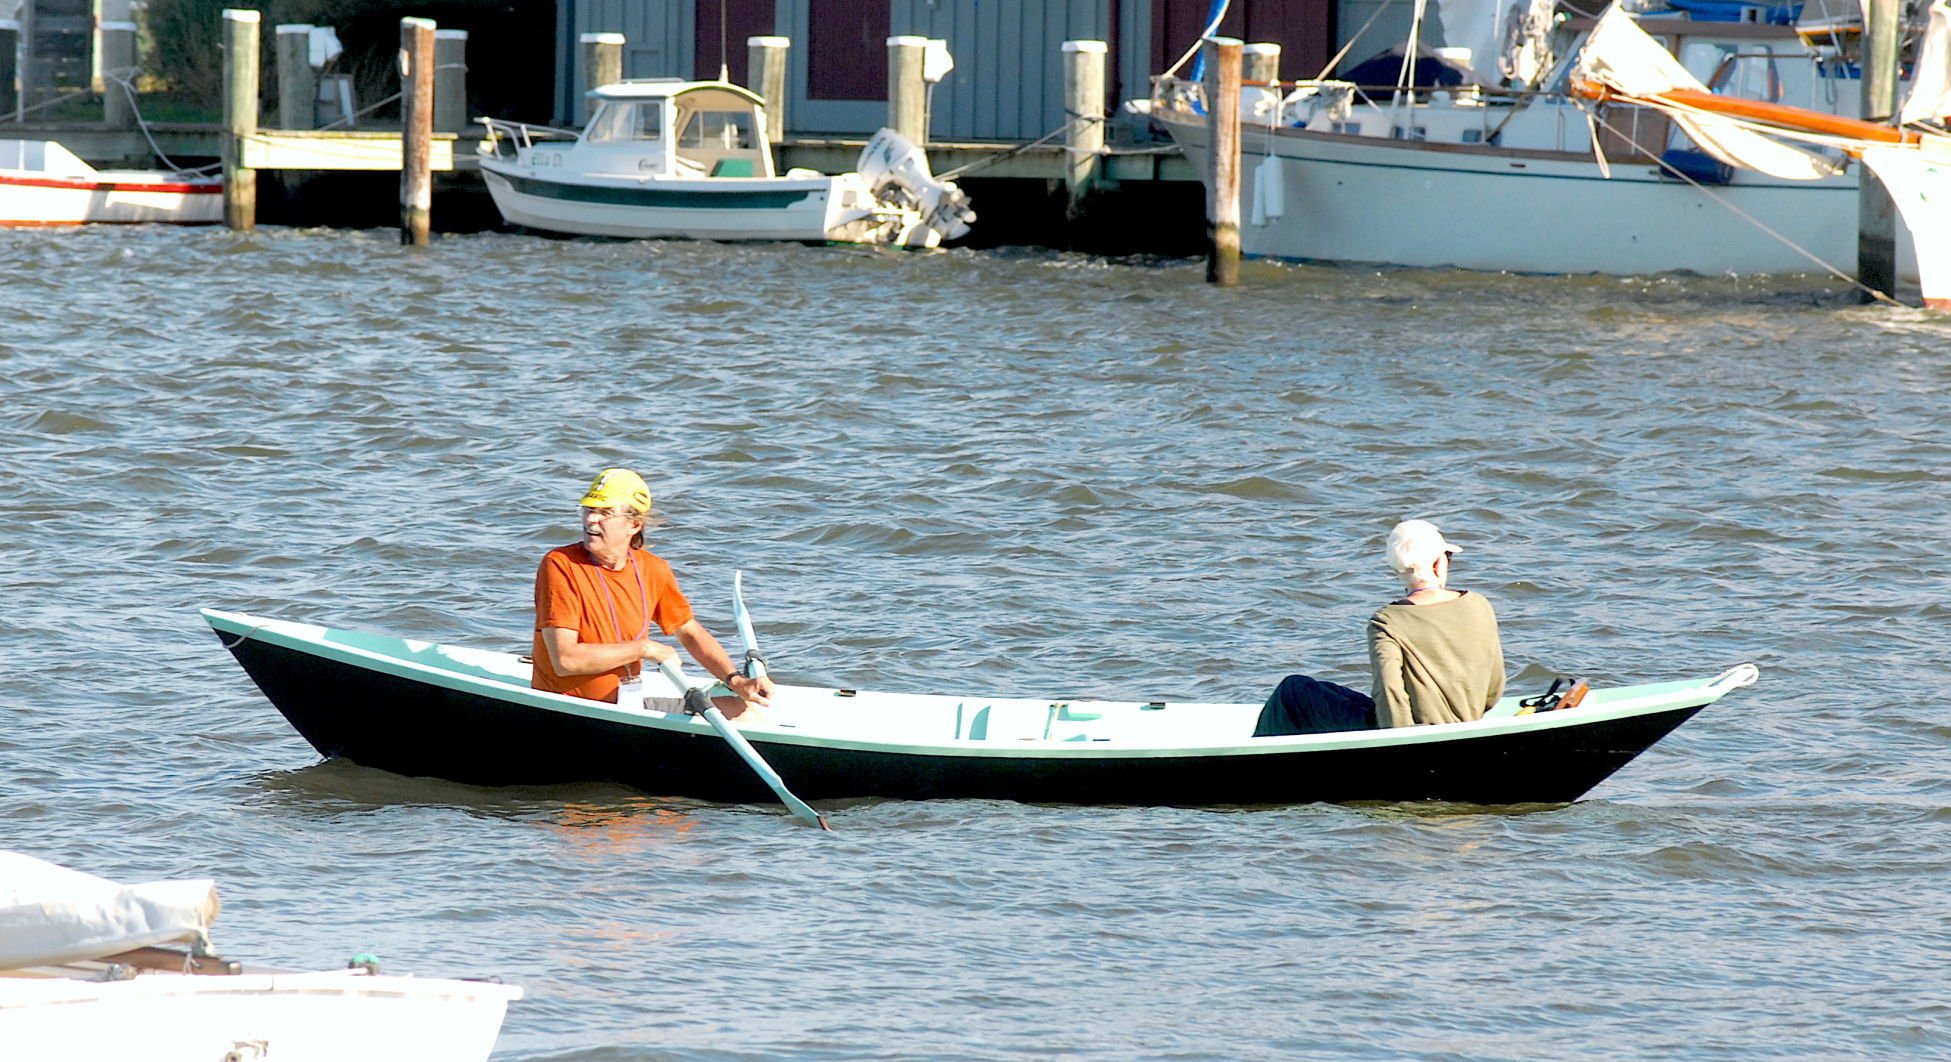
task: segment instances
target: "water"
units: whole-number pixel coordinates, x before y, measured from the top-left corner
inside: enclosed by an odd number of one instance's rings
[[[1040,252],[895,254],[837,249],[572,242],[483,233],[403,251],[389,233],[83,230],[0,235],[6,317],[0,470],[0,813],[5,845],[121,880],[213,875],[226,902],[216,941],[233,958],[315,969],[370,950],[392,971],[505,978],[526,987],[500,1038],[497,1059],[1690,1059],[1951,1057],[1942,927],[1951,911],[1951,681],[1943,662],[1951,552],[1951,320],[1858,305],[1825,280],[1537,278],[1250,265],[1240,290],[1209,291],[1195,261],[1112,262]],[[594,470],[615,463],[645,472],[664,522],[653,534],[710,627],[729,636],[731,572],[742,567],[761,636],[786,680],[893,689],[1256,700],[1289,669],[1363,685],[1362,619],[1392,592],[1380,540],[1396,518],[1428,515],[1465,546],[1457,577],[1499,606],[1514,688],[1542,687],[1550,668],[1613,682],[1700,676],[1752,659],[1763,680],[1709,710],[1572,807],[1045,808],[984,801],[836,803],[833,836],[791,826],[771,807],[726,807],[602,786],[494,791],[320,762],[261,697],[194,614],[205,605],[499,648],[525,647],[535,561],[574,534],[571,504]]]

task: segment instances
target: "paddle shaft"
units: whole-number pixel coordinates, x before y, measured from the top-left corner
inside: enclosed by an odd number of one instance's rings
[[[823,816],[789,791],[782,779],[763,757],[711,702],[703,687],[689,687],[674,658],[667,658],[658,667],[684,694],[687,709],[703,717],[790,810],[794,816],[809,824],[830,832],[831,827]]]

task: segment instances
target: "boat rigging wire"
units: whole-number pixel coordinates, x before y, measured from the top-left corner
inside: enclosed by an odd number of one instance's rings
[[[1189,49],[1160,76],[1165,77],[1172,77],[1181,66],[1196,55],[1207,37],[1214,33],[1224,18],[1231,0],[1215,0],[1214,7],[1208,10],[1213,11],[1205,28]],[[1203,66],[1196,66],[1191,80],[1199,81]]]
[[[1683,172],[1641,144],[1628,133],[1616,127],[1597,114],[1597,108],[1588,107],[1586,100],[1571,98],[1573,103],[1585,114],[1589,122],[1610,132],[1647,157],[1653,159],[1660,168],[1748,222],[1769,236],[1834,276],[1858,289],[1876,301],[1895,306],[1904,305],[1889,294],[1868,286],[1813,253]],[[1596,135],[1593,142],[1595,154],[1600,151]],[[1602,154],[1599,162],[1603,171],[1605,166]]]

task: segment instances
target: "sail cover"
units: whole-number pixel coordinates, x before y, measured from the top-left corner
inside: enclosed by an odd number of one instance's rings
[[[1951,310],[1951,242],[1933,234],[1951,231],[1951,139],[1930,137],[1921,145],[1882,145],[1867,147],[1862,152],[1863,162],[1875,172],[1884,185],[1912,237],[1925,304],[1934,309]]]
[[[1647,99],[1678,88],[1704,92],[1708,89],[1615,3],[1599,19],[1579,55],[1573,77],[1630,95]],[[1841,163],[1752,132],[1736,119],[1675,107],[1662,107],[1701,149],[1730,165],[1790,180],[1814,180],[1841,172]]]
[[[1485,87],[1532,86],[1551,65],[1549,41],[1555,0],[1444,0],[1436,7],[1443,38],[1449,46],[1470,49],[1472,81]]]
[[[208,928],[220,909],[212,879],[162,881],[126,886],[19,853],[0,851],[0,970],[100,958],[137,948],[172,944],[208,947]]]
[[[1951,118],[1951,5],[1945,0],[1937,0],[1931,6],[1924,40],[1918,52],[1911,89],[1902,109],[1900,118],[1901,124]]]

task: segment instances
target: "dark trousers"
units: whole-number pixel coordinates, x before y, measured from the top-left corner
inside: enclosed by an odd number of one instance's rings
[[[1253,737],[1339,732],[1376,729],[1374,703],[1369,695],[1347,687],[1301,675],[1290,675],[1282,681],[1266,702],[1257,722]]]

